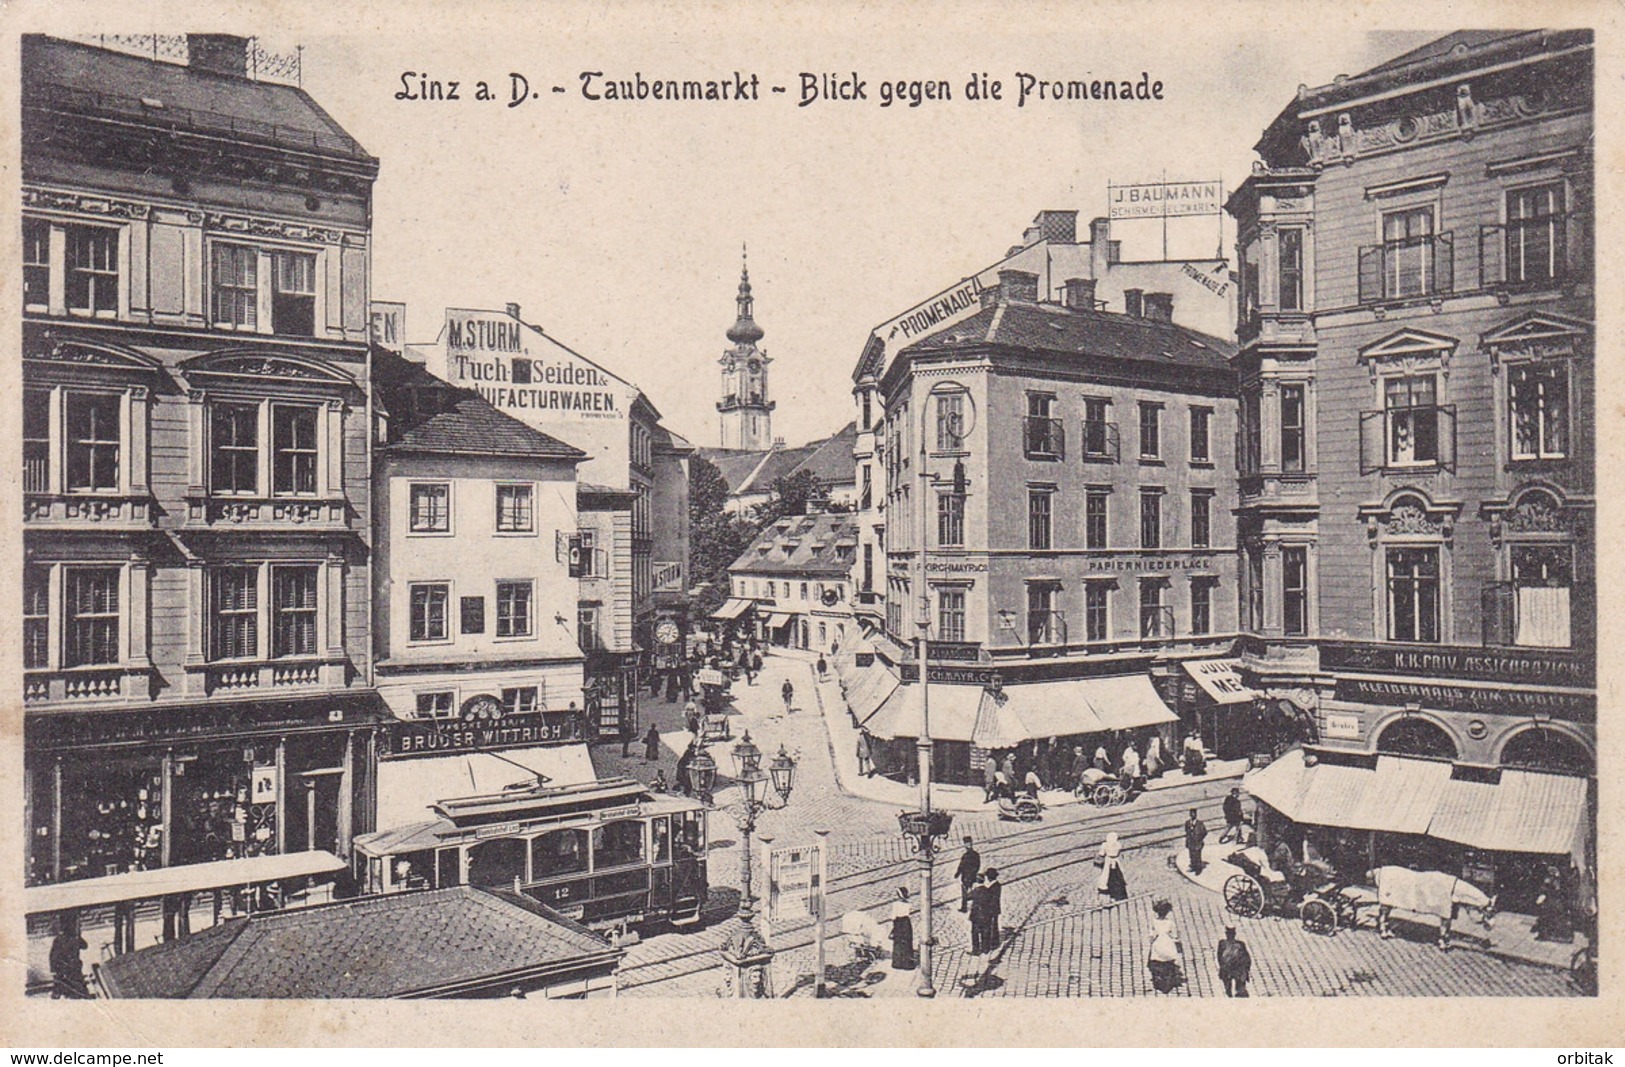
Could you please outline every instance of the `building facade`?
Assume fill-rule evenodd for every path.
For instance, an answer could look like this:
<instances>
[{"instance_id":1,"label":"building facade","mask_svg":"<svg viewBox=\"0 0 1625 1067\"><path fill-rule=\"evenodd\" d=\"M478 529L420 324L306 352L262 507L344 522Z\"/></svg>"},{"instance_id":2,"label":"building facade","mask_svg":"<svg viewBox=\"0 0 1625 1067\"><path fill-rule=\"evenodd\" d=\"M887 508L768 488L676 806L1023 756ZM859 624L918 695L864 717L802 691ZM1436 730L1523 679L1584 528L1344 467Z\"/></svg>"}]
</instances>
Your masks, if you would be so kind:
<instances>
[{"instance_id":1,"label":"building facade","mask_svg":"<svg viewBox=\"0 0 1625 1067\"><path fill-rule=\"evenodd\" d=\"M1254 173L1232 197L1243 277L1238 331L1242 410L1240 533L1244 558L1242 663L1246 680L1326 752L1442 759L1493 784L1500 768L1587 775L1595 773L1595 443L1591 36L1589 31L1457 32L1350 79L1300 93L1264 132Z\"/></svg>"},{"instance_id":2,"label":"building facade","mask_svg":"<svg viewBox=\"0 0 1625 1067\"><path fill-rule=\"evenodd\" d=\"M368 286L372 187L378 163L299 88L250 79L248 39L197 34L164 42L163 61L38 36L23 39L24 718L29 882L112 876L157 867L315 849L347 856L353 834L371 827L377 712L371 693Z\"/></svg>"},{"instance_id":3,"label":"building facade","mask_svg":"<svg viewBox=\"0 0 1625 1067\"><path fill-rule=\"evenodd\" d=\"M857 636L853 620L850 573L856 547L856 532L849 515L825 513L786 517L765 528L730 568L731 598L722 608L723 618L744 619L756 638L767 644L833 654ZM739 609L747 604L753 609L747 617Z\"/></svg>"}]
</instances>

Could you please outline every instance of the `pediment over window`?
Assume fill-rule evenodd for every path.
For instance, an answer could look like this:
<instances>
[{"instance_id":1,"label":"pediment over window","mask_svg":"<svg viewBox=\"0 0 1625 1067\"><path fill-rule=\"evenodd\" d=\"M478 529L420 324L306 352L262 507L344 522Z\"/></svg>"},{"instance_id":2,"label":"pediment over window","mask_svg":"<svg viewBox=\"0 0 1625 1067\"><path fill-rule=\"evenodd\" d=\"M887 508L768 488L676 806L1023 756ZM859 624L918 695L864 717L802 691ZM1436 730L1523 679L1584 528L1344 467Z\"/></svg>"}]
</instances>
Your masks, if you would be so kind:
<instances>
[{"instance_id":1,"label":"pediment over window","mask_svg":"<svg viewBox=\"0 0 1625 1067\"><path fill-rule=\"evenodd\" d=\"M1492 542L1498 543L1507 537L1544 537L1573 538L1584 534L1589 501L1576 502L1569 500L1560 488L1541 482L1536 482L1520 488L1504 501L1486 501L1480 506L1481 515L1490 521Z\"/></svg>"},{"instance_id":2,"label":"pediment over window","mask_svg":"<svg viewBox=\"0 0 1625 1067\"><path fill-rule=\"evenodd\" d=\"M1584 350L1591 332L1590 325L1581 321L1544 312L1527 312L1500 326L1481 335L1480 346L1498 359L1511 356L1534 359L1571 357Z\"/></svg>"},{"instance_id":3,"label":"pediment over window","mask_svg":"<svg viewBox=\"0 0 1625 1067\"><path fill-rule=\"evenodd\" d=\"M204 383L209 381L230 380L239 381L248 380L296 383L334 388L358 388L353 377L323 361L306 356L282 352L263 352L239 349L214 352L189 359L179 366L180 373L190 382Z\"/></svg>"},{"instance_id":4,"label":"pediment over window","mask_svg":"<svg viewBox=\"0 0 1625 1067\"><path fill-rule=\"evenodd\" d=\"M1447 362L1459 344L1456 338L1415 329L1402 329L1385 337L1378 341L1359 350L1358 357L1362 363L1433 360L1441 364Z\"/></svg>"},{"instance_id":5,"label":"pediment over window","mask_svg":"<svg viewBox=\"0 0 1625 1067\"><path fill-rule=\"evenodd\" d=\"M96 341L67 340L52 342L47 338L46 343L38 347L30 346L25 349L25 358L32 361L81 367L96 367L149 374L157 373L161 365L158 360L130 347Z\"/></svg>"},{"instance_id":6,"label":"pediment over window","mask_svg":"<svg viewBox=\"0 0 1625 1067\"><path fill-rule=\"evenodd\" d=\"M1374 540L1397 537L1426 538L1448 541L1453 535L1453 528L1462 508L1461 501L1435 501L1427 494L1415 488L1405 487L1391 493L1382 501L1362 504L1358 509L1359 517L1366 522L1368 537Z\"/></svg>"}]
</instances>

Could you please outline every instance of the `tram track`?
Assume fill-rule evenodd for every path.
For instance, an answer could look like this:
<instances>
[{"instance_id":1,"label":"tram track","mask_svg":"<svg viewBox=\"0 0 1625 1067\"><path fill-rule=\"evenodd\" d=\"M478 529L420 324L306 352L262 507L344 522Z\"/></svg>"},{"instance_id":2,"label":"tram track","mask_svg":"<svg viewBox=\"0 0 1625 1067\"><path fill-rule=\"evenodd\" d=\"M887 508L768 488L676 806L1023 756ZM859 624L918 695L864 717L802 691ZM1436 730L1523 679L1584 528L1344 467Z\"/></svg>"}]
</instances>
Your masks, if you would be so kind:
<instances>
[{"instance_id":1,"label":"tram track","mask_svg":"<svg viewBox=\"0 0 1625 1067\"><path fill-rule=\"evenodd\" d=\"M1139 809L1126 819L1114 820L1087 818L1017 830L986 840L982 847L984 868L996 865L1007 888L1070 867L1088 866L1090 870L1099 846L1109 832L1117 832L1126 852L1137 852L1182 843L1182 827L1159 821L1170 813L1196 807L1210 825L1219 813L1222 799L1216 795L1193 802L1188 798ZM618 974L623 991L688 978L720 967L716 951L721 941L714 937L692 950L622 967ZM912 855L831 878L830 903L884 886L917 869L917 859ZM775 931L775 951L794 951L814 944L814 924L809 921ZM959 888L948 877L934 903L938 907L953 906ZM870 910L889 902L873 900L844 910ZM708 930L718 930L732 914L724 914L712 920ZM673 964L696 963L675 972L667 971Z\"/></svg>"}]
</instances>

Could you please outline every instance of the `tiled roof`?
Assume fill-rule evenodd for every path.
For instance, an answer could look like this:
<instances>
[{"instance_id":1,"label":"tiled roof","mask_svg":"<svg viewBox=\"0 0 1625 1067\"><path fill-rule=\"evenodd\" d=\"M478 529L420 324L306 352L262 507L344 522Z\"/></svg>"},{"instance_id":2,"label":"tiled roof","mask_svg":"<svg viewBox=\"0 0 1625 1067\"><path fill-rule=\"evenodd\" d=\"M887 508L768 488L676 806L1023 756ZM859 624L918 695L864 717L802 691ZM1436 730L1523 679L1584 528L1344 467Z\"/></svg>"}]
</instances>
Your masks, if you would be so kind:
<instances>
[{"instance_id":1,"label":"tiled roof","mask_svg":"<svg viewBox=\"0 0 1625 1067\"><path fill-rule=\"evenodd\" d=\"M806 470L811 471L826 486L855 484L856 474L852 451L856 436L856 423L852 421L834 435L797 447L772 450L745 450L702 448L697 454L716 465L732 495L767 494L775 480Z\"/></svg>"},{"instance_id":2,"label":"tiled roof","mask_svg":"<svg viewBox=\"0 0 1625 1067\"><path fill-rule=\"evenodd\" d=\"M736 493L749 480L752 473L760 464L767 453L761 451L703 448L697 453L716 466L731 493Z\"/></svg>"},{"instance_id":3,"label":"tiled roof","mask_svg":"<svg viewBox=\"0 0 1625 1067\"><path fill-rule=\"evenodd\" d=\"M770 453L745 484L738 487L736 493L767 493L775 480L792 474L806 460L812 456L821 442L814 442L800 447L783 449Z\"/></svg>"},{"instance_id":4,"label":"tiled roof","mask_svg":"<svg viewBox=\"0 0 1625 1067\"><path fill-rule=\"evenodd\" d=\"M905 351L930 352L988 345L1034 352L1052 353L1072 362L1084 359L1177 366L1214 371L1226 370L1236 347L1232 343L1172 323L1108 312L1079 310L1056 305L1014 301L984 308L973 316L910 347Z\"/></svg>"},{"instance_id":5,"label":"tiled roof","mask_svg":"<svg viewBox=\"0 0 1625 1067\"><path fill-rule=\"evenodd\" d=\"M782 574L815 577L842 577L849 572L853 562L857 541L857 526L849 514L818 514L786 517L765 528L733 564L729 570L757 574Z\"/></svg>"},{"instance_id":6,"label":"tiled roof","mask_svg":"<svg viewBox=\"0 0 1625 1067\"><path fill-rule=\"evenodd\" d=\"M81 91L85 96L60 99L69 108L94 112L114 112L155 124L173 125L203 133L257 141L268 140L311 151L362 160L370 159L366 151L301 88L267 81L258 81L102 49L91 45L37 35L23 37L23 82L28 92L47 92L50 85ZM144 102L159 102L161 110Z\"/></svg>"},{"instance_id":7,"label":"tiled roof","mask_svg":"<svg viewBox=\"0 0 1625 1067\"><path fill-rule=\"evenodd\" d=\"M616 953L606 941L525 897L505 892L465 886L365 898L314 907L262 913L149 949L114 958L101 966L102 979L113 996L189 998L384 998L418 994L552 964L609 957Z\"/></svg>"},{"instance_id":8,"label":"tiled roof","mask_svg":"<svg viewBox=\"0 0 1625 1067\"><path fill-rule=\"evenodd\" d=\"M857 435L856 421L849 423L836 434L817 444L811 455L789 473L794 474L804 470L812 472L825 486L855 484L857 475L853 451Z\"/></svg>"},{"instance_id":9,"label":"tiled roof","mask_svg":"<svg viewBox=\"0 0 1625 1067\"><path fill-rule=\"evenodd\" d=\"M502 412L471 390L455 387L431 375L425 369L397 355L374 348L374 379L390 417L387 449L401 451L582 460L587 454Z\"/></svg>"}]
</instances>

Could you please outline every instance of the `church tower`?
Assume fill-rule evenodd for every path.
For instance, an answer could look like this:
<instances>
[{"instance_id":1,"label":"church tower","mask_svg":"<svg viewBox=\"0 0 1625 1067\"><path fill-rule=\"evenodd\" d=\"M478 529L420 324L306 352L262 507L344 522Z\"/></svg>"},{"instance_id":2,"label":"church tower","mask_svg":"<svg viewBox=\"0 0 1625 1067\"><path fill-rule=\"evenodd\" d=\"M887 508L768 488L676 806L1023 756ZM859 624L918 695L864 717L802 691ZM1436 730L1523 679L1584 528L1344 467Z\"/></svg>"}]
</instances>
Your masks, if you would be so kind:
<instances>
[{"instance_id":1,"label":"church tower","mask_svg":"<svg viewBox=\"0 0 1625 1067\"><path fill-rule=\"evenodd\" d=\"M771 414L775 406L768 393L768 366L771 360L757 345L765 333L753 318L753 301L747 262L744 262L737 297L737 319L725 335L733 346L724 351L720 361L722 368L722 399L716 404L721 416L721 448L764 452L772 445Z\"/></svg>"}]
</instances>

